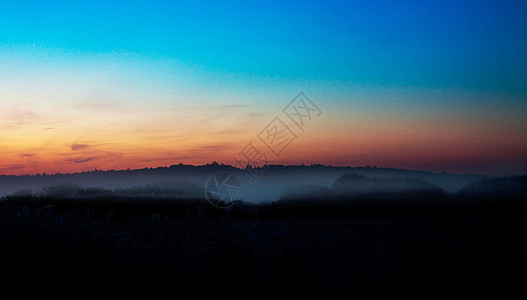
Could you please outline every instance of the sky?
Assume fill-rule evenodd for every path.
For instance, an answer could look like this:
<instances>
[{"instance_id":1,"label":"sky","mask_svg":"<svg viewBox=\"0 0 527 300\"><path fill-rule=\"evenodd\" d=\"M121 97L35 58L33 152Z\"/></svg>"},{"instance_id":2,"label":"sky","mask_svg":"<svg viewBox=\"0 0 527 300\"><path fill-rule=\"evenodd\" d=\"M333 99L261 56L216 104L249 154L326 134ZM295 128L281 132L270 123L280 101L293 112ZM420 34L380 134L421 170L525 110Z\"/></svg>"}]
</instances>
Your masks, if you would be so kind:
<instances>
[{"instance_id":1,"label":"sky","mask_svg":"<svg viewBox=\"0 0 527 300\"><path fill-rule=\"evenodd\" d=\"M272 163L391 167L443 172L512 175L527 174L527 1L273 1L89 1L0 1L0 174L68 173L81 171L154 167L178 164L233 163L252 149ZM276 117L281 121L292 142L275 154L268 138ZM283 108L297 107L299 92L308 97L305 107L316 108L302 126L297 126Z\"/></svg>"}]
</instances>

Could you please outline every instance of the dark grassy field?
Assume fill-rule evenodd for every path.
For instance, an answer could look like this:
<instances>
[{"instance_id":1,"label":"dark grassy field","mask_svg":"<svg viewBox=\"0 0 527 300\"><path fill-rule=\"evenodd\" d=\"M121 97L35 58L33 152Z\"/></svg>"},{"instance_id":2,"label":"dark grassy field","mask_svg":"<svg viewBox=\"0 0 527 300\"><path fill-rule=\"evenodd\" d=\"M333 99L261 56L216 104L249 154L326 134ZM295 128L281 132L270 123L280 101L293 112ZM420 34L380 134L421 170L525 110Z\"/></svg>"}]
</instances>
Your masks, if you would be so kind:
<instances>
[{"instance_id":1,"label":"dark grassy field","mask_svg":"<svg viewBox=\"0 0 527 300\"><path fill-rule=\"evenodd\" d=\"M527 211L521 201L490 200L457 202L403 200L393 202L364 200L346 204L338 201L287 201L261 206L240 204L228 211L216 209L200 201L171 201L155 199L105 199L77 201L49 198L41 199L9 197L0 207L0 237L3 279L1 285L2 291L14 291L17 297L48 298L192 298L226 297L235 298L264 298L282 296L316 298L393 298L413 299L456 297L483 299L515 298L525 293L522 288L527 262Z\"/></svg>"}]
</instances>

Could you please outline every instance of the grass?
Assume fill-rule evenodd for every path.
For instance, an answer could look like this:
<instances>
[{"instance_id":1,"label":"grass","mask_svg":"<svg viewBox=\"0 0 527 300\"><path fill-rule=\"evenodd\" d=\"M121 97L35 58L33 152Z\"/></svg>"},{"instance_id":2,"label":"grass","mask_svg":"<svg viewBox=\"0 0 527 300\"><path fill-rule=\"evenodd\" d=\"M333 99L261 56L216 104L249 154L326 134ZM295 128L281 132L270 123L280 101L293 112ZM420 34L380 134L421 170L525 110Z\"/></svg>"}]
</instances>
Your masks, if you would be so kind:
<instances>
[{"instance_id":1,"label":"grass","mask_svg":"<svg viewBox=\"0 0 527 300\"><path fill-rule=\"evenodd\" d=\"M193 201L173 206L146 204L140 201L132 205L109 201L75 203L60 201L39 202L34 199L11 199L0 206L0 228L1 255L4 259L2 270L9 278L1 283L4 290L15 290L20 297L89 298L105 296L123 298L159 297L166 298L206 298L224 296L237 298L242 296L267 297L279 295L290 296L350 298L404 297L411 298L440 298L453 295L471 297L500 297L516 291L521 279L513 274L526 266L527 235L524 231L527 221L521 216L500 216L489 214L474 216L406 217L388 216L304 218L300 215L282 214L277 207L241 208L226 219L223 211L211 208L204 209L211 214L203 219L198 212L201 202Z\"/></svg>"}]
</instances>

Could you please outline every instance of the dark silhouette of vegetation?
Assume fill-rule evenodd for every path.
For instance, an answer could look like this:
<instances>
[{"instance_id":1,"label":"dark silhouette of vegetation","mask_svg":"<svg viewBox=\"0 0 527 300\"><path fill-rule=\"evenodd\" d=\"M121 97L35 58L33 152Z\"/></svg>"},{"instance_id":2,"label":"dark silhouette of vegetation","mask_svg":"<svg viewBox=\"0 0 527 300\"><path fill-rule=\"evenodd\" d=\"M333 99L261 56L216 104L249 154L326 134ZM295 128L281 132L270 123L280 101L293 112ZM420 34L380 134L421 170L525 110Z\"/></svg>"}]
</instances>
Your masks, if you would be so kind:
<instances>
[{"instance_id":1,"label":"dark silhouette of vegetation","mask_svg":"<svg viewBox=\"0 0 527 300\"><path fill-rule=\"evenodd\" d=\"M491 178L471 183L459 190L458 195L465 197L472 197L495 198L497 197L519 199L527 199L527 176L515 176L513 177L505 177Z\"/></svg>"},{"instance_id":2,"label":"dark silhouette of vegetation","mask_svg":"<svg viewBox=\"0 0 527 300\"><path fill-rule=\"evenodd\" d=\"M200 217L196 214L172 214L163 207L139 206L134 211L121 202L106 207L88 206L33 205L4 202L0 207L0 255L4 258L1 271L8 276L0 283L4 294L12 292L22 298L119 298L190 298L233 297L269 298L278 295L318 298L363 298L376 297L443 298L453 294L465 298L479 297L490 298L518 296L523 284L521 273L527 266L525 251L527 235L523 229L527 226L525 217L499 216L423 218L358 217L306 219L296 217L283 219L269 218L255 211L240 218Z\"/></svg>"},{"instance_id":3,"label":"dark silhouette of vegetation","mask_svg":"<svg viewBox=\"0 0 527 300\"><path fill-rule=\"evenodd\" d=\"M444 191L439 186L431 184L423 179L415 178L370 178L365 176L353 174L347 174L340 177L334 184L332 188L334 194L338 197L344 197L357 196L371 194L392 194L421 192L440 193Z\"/></svg>"},{"instance_id":4,"label":"dark silhouette of vegetation","mask_svg":"<svg viewBox=\"0 0 527 300\"><path fill-rule=\"evenodd\" d=\"M359 175L343 175L331 185L305 185L284 189L281 198L266 204L239 202L225 210L214 208L203 197L203 186L185 181L164 182L125 188L97 188L72 185L55 185L37 189L22 189L3 198L0 204L0 254L3 259L2 272L8 276L0 285L6 295L14 291L18 297L43 298L189 298L233 297L268 298L278 296L316 298L444 298L454 295L464 298L496 298L519 297L523 292L523 278L515 275L527 268L527 233L522 229L527 226L526 177L494 178L471 183L457 193L448 193L423 179L407 178L372 178Z\"/></svg>"},{"instance_id":5,"label":"dark silhouette of vegetation","mask_svg":"<svg viewBox=\"0 0 527 300\"><path fill-rule=\"evenodd\" d=\"M7 200L16 197L24 197L47 198L65 199L74 200L109 198L141 198L164 199L180 200L189 199L205 199L206 191L202 185L185 181L174 181L170 182L163 182L125 188L110 189L98 187L84 187L73 184L62 184L43 187L41 190L23 189L16 190L12 195L8 195Z\"/></svg>"},{"instance_id":6,"label":"dark silhouette of vegetation","mask_svg":"<svg viewBox=\"0 0 527 300\"><path fill-rule=\"evenodd\" d=\"M306 201L312 200L313 201L321 201L332 198L333 194L332 190L328 186L307 185L297 187L289 187L284 190L281 195L280 198L281 201L289 201L293 200Z\"/></svg>"}]
</instances>

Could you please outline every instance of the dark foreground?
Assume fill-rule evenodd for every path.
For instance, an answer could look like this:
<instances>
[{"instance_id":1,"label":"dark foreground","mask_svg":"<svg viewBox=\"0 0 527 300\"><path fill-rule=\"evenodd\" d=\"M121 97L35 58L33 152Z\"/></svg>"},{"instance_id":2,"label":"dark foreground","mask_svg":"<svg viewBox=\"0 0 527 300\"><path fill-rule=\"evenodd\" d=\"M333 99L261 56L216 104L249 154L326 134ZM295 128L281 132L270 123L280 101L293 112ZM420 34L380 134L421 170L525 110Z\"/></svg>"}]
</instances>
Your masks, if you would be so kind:
<instances>
[{"instance_id":1,"label":"dark foreground","mask_svg":"<svg viewBox=\"0 0 527 300\"><path fill-rule=\"evenodd\" d=\"M325 208L323 218L312 217L316 207L295 216L295 209L246 207L230 214L191 202L177 206L109 203L93 203L75 204L61 203L9 202L0 206L0 253L2 260L1 271L6 278L0 282L2 293L13 291L18 298L155 298L204 298L224 296L230 298L306 297L311 298L394 298L412 299L459 297L476 299L522 298L527 262L527 221L523 210L467 209L459 213L430 214L430 208L419 214L419 208L395 208L391 214L381 210L377 217L374 208L354 214L349 210L347 218L338 207Z\"/></svg>"}]
</instances>

